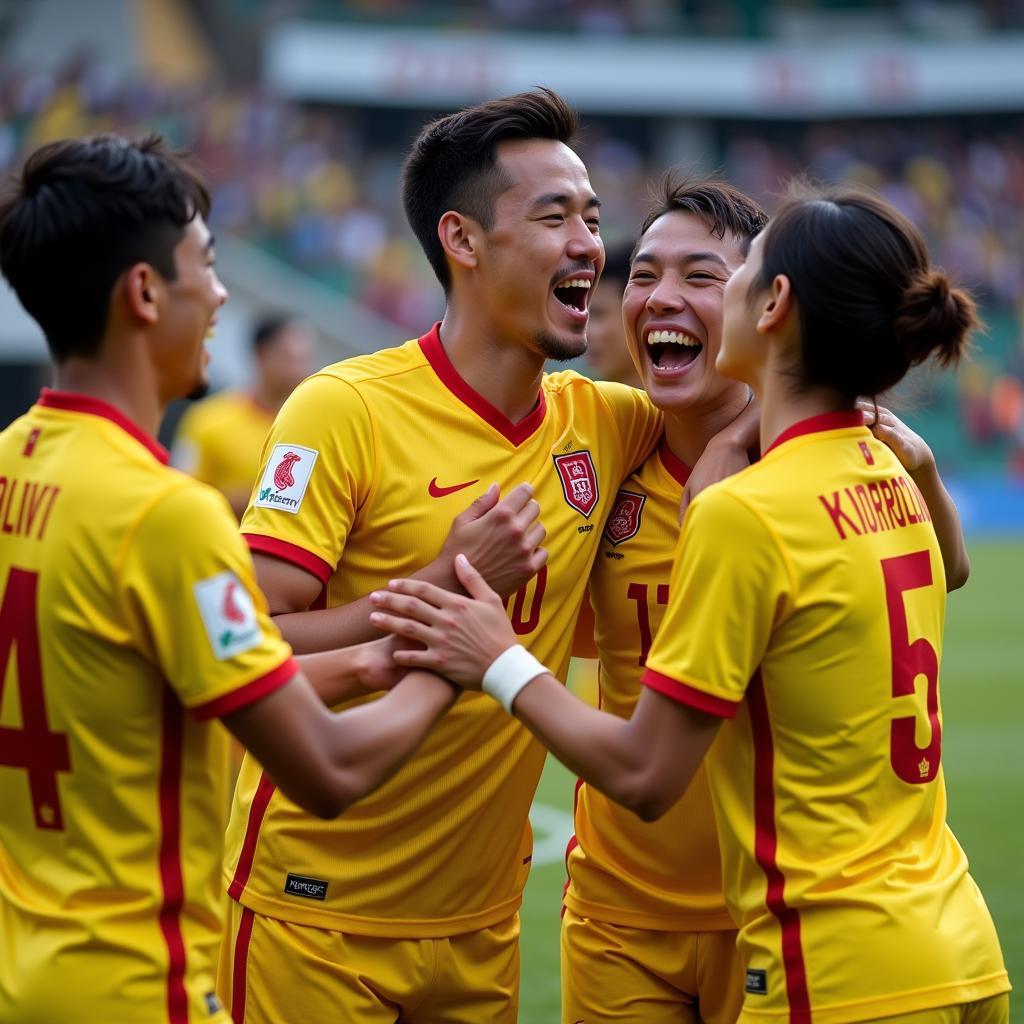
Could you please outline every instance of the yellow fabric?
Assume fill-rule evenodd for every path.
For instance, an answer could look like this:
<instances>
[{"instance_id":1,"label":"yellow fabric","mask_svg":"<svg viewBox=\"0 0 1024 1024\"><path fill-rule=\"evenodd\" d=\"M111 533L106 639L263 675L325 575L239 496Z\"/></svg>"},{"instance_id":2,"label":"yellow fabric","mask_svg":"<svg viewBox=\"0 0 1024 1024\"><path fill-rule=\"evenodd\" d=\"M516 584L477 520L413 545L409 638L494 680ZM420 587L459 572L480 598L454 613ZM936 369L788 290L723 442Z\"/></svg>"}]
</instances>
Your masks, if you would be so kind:
<instances>
[{"instance_id":1,"label":"yellow fabric","mask_svg":"<svg viewBox=\"0 0 1024 1024\"><path fill-rule=\"evenodd\" d=\"M564 903L578 915L618 925L676 931L736 929L722 896L720 857L707 778L703 766L678 804L658 822L646 823L584 782L578 787L575 811L575 840L566 860L570 880ZM658 451L621 486L626 502L635 494L644 498L633 535L614 544L615 534L606 529L590 579L590 602L594 612L594 634L600 657L600 704L604 710L629 719L641 692L641 676L651 637L657 633L666 609L673 555L679 531L679 505L683 486L668 470Z\"/></svg>"},{"instance_id":2,"label":"yellow fabric","mask_svg":"<svg viewBox=\"0 0 1024 1024\"><path fill-rule=\"evenodd\" d=\"M290 543L283 557L312 560L328 574L327 607L349 603L397 576L407 576L437 556L454 517L494 481L506 492L524 480L532 483L547 533L548 567L508 604L522 643L564 680L574 625L608 507L623 476L648 452L660 429L660 416L640 392L618 385L598 385L570 371L544 376L535 432L516 443L462 400L475 401L464 384L452 383L450 364L427 361L428 339L334 365L306 380L287 401L267 442L267 465L241 527L252 545ZM466 693L434 729L416 756L385 785L329 824L305 815L275 790L261 819L268 792L251 757L242 766L228 832L226 874L230 893L247 907L286 920L361 934L406 938L435 937L483 928L506 919L517 909L529 870L532 842L527 816L544 759L544 750L487 695ZM568 455L585 461L588 452L595 471L596 501L586 517L567 500L555 458ZM325 900L304 899L283 892L289 871L326 881ZM279 489L274 481L284 466L295 482ZM434 498L429 491L467 483L471 485Z\"/></svg>"},{"instance_id":3,"label":"yellow fabric","mask_svg":"<svg viewBox=\"0 0 1024 1024\"><path fill-rule=\"evenodd\" d=\"M807 420L756 465L700 494L687 513L672 577L670 606L649 658L644 682L686 703L736 717L725 723L709 756L708 768L722 848L725 895L740 929L740 948L749 969L764 975L748 979L745 1019L805 1019L809 1009L816 1024L835 1024L985 998L1010 988L994 928L963 853L947 826L945 790L938 754L937 669L945 606L945 582L940 552L922 501L891 452L860 425L847 413ZM934 679L934 722L927 710L928 675Z\"/></svg>"},{"instance_id":4,"label":"yellow fabric","mask_svg":"<svg viewBox=\"0 0 1024 1024\"><path fill-rule=\"evenodd\" d=\"M971 1003L955 1005L913 1013L904 1014L877 1019L873 1024L1009 1024L1009 997L1006 993Z\"/></svg>"},{"instance_id":5,"label":"yellow fabric","mask_svg":"<svg viewBox=\"0 0 1024 1024\"><path fill-rule=\"evenodd\" d=\"M220 725L197 721L185 708L209 714L211 701L243 703L294 673L289 649L267 616L254 582L251 560L221 495L160 463L143 443L106 415L36 405L0 435L0 511L14 527L0 545L0 726L9 731L0 742L0 1018L6 1022L57 1020L185 1022L169 1008L169 988L183 984L192 1020L226 1020L209 1012L224 901L218 877L227 802L226 734ZM236 655L222 658L202 618L194 587L224 574L249 593L233 595L236 606L249 608L255 625ZM33 777L44 787L49 776L51 792L34 794ZM34 579L35 601L21 586ZM40 701L45 723L30 710ZM31 518L33 495L42 503Z\"/></svg>"},{"instance_id":6,"label":"yellow fabric","mask_svg":"<svg viewBox=\"0 0 1024 1024\"><path fill-rule=\"evenodd\" d=\"M172 457L175 466L226 494L231 495L251 492L259 468L262 449L274 419L273 412L261 405L248 393L236 391L224 391L205 399L188 409L181 419L175 436Z\"/></svg>"},{"instance_id":7,"label":"yellow fabric","mask_svg":"<svg viewBox=\"0 0 1024 1024\"><path fill-rule=\"evenodd\" d=\"M224 1004L243 1024L280 1024L287 1021L392 1024L399 1019L405 1024L516 1024L519 992L518 914L489 928L450 937L427 939L389 940L308 927L257 915L232 901L228 937L222 947L217 986ZM248 940L238 938L243 915L250 917Z\"/></svg>"},{"instance_id":8,"label":"yellow fabric","mask_svg":"<svg viewBox=\"0 0 1024 1024\"><path fill-rule=\"evenodd\" d=\"M701 1024L734 1024L743 1001L744 968L736 947L736 931L659 931L626 927L580 917L568 909L562 919L561 938L562 1024Z\"/></svg>"}]
</instances>

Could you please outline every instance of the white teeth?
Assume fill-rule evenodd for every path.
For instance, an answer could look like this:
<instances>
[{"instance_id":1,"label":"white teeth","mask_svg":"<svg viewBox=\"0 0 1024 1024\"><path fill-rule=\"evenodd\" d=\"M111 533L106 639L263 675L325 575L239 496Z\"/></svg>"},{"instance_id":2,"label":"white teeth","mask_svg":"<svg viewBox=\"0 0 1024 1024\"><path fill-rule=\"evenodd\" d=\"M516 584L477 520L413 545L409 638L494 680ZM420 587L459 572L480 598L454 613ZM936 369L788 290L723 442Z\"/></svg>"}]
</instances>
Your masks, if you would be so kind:
<instances>
[{"instance_id":1,"label":"white teeth","mask_svg":"<svg viewBox=\"0 0 1024 1024\"><path fill-rule=\"evenodd\" d=\"M701 344L698 340L689 335L678 331L662 330L654 330L647 337L647 342L649 345L660 344L677 344L692 347L699 347Z\"/></svg>"},{"instance_id":2,"label":"white teeth","mask_svg":"<svg viewBox=\"0 0 1024 1024\"><path fill-rule=\"evenodd\" d=\"M587 279L575 279L563 282L556 285L556 289L567 288L582 288L588 290L592 287L592 282Z\"/></svg>"}]
</instances>

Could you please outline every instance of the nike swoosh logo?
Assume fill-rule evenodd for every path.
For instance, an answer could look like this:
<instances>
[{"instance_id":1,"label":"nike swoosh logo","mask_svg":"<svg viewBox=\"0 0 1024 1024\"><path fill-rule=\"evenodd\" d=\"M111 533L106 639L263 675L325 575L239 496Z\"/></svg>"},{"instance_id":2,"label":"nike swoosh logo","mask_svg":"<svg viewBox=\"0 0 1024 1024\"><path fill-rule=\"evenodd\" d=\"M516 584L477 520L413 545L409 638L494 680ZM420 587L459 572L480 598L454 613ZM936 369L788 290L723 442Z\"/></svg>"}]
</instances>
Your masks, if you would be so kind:
<instances>
[{"instance_id":1,"label":"nike swoosh logo","mask_svg":"<svg viewBox=\"0 0 1024 1024\"><path fill-rule=\"evenodd\" d=\"M479 482L479 480L475 479L467 482L445 487L439 486L435 476L430 482L428 486L428 491L431 496L435 498L440 498L451 494L471 486Z\"/></svg>"}]
</instances>

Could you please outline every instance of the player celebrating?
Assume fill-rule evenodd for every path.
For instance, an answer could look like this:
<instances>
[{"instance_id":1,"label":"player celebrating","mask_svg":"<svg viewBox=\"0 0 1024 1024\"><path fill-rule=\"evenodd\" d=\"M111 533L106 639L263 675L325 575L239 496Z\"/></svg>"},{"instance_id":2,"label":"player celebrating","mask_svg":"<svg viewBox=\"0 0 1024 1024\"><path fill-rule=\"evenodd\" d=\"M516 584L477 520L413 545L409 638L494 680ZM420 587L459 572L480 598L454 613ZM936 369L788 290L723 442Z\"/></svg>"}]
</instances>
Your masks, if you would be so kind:
<instances>
[{"instance_id":1,"label":"player celebrating","mask_svg":"<svg viewBox=\"0 0 1024 1024\"><path fill-rule=\"evenodd\" d=\"M455 505L467 496L529 480L537 498L502 511L505 518L542 512L544 527L523 535L527 555L547 529L551 556L526 586L483 572L509 600L510 629L564 677L573 629L604 520L619 482L648 453L660 431L660 416L638 391L615 384L598 385L573 372L543 375L544 360L577 357L585 348L589 293L603 265L598 203L582 163L570 147L577 116L556 94L538 91L488 102L426 125L407 159L403 192L407 215L448 297L444 321L417 341L329 367L304 382L286 402L267 443L264 472L242 526L254 552L258 575L284 634L300 650L318 650L371 636L368 594L394 576L419 572L455 587L451 545L439 556ZM221 991L233 997L235 1018L257 1024L285 1019L470 1023L515 1021L518 996L518 910L532 855L528 813L545 754L525 729L481 695L467 695L445 719L437 735L390 784L337 822L324 826L290 803L251 758L243 765L229 829L227 871L234 935L222 961ZM289 872L318 880L316 896L286 888ZM499 552L489 543L479 555L490 560Z\"/></svg>"},{"instance_id":2,"label":"player celebrating","mask_svg":"<svg viewBox=\"0 0 1024 1024\"><path fill-rule=\"evenodd\" d=\"M380 613L373 621L430 644L430 650L395 656L407 664L443 664L450 676L470 685L479 679L568 765L602 791L651 820L668 810L685 789L716 736L708 771L723 854L723 878L747 969L742 1020L1000 1022L1008 1020L1008 981L992 921L945 818L938 680L946 578L929 509L895 457L866 428L855 398L887 390L935 351L944 363L956 361L976 320L972 301L929 265L924 242L914 227L882 200L862 193L837 191L790 200L753 245L748 260L727 285L719 370L752 386L761 405L763 454L759 463L699 495L686 516L672 575L669 608L646 663L644 691L629 722L588 708L565 691L513 641L495 598L463 558L456 562L474 601L407 580L374 600L415 620Z\"/></svg>"},{"instance_id":3,"label":"player celebrating","mask_svg":"<svg viewBox=\"0 0 1024 1024\"><path fill-rule=\"evenodd\" d=\"M276 414L289 394L313 369L315 339L311 327L299 317L277 314L262 319L254 328L252 346L255 378L250 389L227 390L204 400L186 411L178 428L172 450L172 464L221 491L239 518L247 507L253 484L259 469L262 447Z\"/></svg>"},{"instance_id":4,"label":"player celebrating","mask_svg":"<svg viewBox=\"0 0 1024 1024\"><path fill-rule=\"evenodd\" d=\"M216 492L165 466L168 454L153 440L166 403L196 390L206 378L203 341L227 295L213 268L213 239L205 224L208 194L191 167L154 137L139 144L106 137L55 143L37 150L0 204L0 266L23 304L41 325L54 358L56 387L0 435L0 698L0 971L0 1018L6 1023L73 1020L123 1024L228 1021L214 993L214 962L223 927L218 885L227 797L225 733L204 721L218 716L272 773L279 787L313 813L332 816L389 775L454 701L455 690L435 676L408 677L377 704L335 716L322 705L360 691L357 675L387 661L370 646L302 659L316 693L271 622L229 509ZM310 892L310 881L295 875L294 886Z\"/></svg>"}]
</instances>

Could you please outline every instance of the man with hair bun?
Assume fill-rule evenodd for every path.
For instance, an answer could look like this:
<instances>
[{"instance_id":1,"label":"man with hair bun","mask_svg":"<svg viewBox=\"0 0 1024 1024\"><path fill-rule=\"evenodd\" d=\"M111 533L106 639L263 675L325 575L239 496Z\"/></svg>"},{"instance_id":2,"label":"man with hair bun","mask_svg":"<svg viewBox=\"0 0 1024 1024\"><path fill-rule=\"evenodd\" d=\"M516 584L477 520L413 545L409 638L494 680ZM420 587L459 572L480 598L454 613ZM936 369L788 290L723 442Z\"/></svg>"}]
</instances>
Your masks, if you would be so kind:
<instances>
[{"instance_id":1,"label":"man with hair bun","mask_svg":"<svg viewBox=\"0 0 1024 1024\"><path fill-rule=\"evenodd\" d=\"M741 1021L887 1021L900 1024L1006 1024L1010 986L992 919L946 820L939 677L946 585L942 553L928 505L894 454L871 434L856 403L897 385L911 367L934 355L942 364L956 363L977 323L973 300L930 265L921 233L874 194L839 190L796 196L783 204L726 287L724 329L717 369L752 387L761 409L761 461L699 494L687 511L672 572L668 610L647 659L643 694L628 722L585 706L517 650L495 598L464 557L456 563L471 602L408 580L377 597L379 625L427 646L395 655L404 665L438 666L463 686L482 685L583 779L649 821L663 815L683 793L706 753L723 861L723 882L747 970Z\"/></svg>"}]
</instances>

